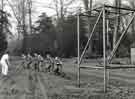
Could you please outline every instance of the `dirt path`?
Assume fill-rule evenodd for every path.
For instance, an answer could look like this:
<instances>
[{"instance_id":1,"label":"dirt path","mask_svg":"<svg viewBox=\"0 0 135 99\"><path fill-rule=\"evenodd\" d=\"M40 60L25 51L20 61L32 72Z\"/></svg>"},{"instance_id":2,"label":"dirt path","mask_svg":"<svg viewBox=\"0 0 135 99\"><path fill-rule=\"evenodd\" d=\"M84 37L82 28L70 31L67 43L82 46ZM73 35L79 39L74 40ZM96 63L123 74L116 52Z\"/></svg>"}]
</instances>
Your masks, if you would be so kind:
<instances>
[{"instance_id":1,"label":"dirt path","mask_svg":"<svg viewBox=\"0 0 135 99\"><path fill-rule=\"evenodd\" d=\"M40 84L38 83L38 79L36 78L39 78L35 71L27 70L22 69L20 72L16 72L18 71L12 69L11 75L10 75L7 77L0 77L0 99L46 99L48 98L43 98L43 96L41 94L42 91L39 90L41 90L41 86L39 86Z\"/></svg>"},{"instance_id":2,"label":"dirt path","mask_svg":"<svg viewBox=\"0 0 135 99\"><path fill-rule=\"evenodd\" d=\"M104 94L105 93L101 92L103 88L103 71L101 70L88 70L82 69L81 72L81 88L77 88L76 86L77 82L76 82L77 77L76 76L77 72L77 68L74 64L68 63L64 63L64 67L63 70L65 74L64 76L58 75L60 76L57 76L53 74L40 72L36 72L31 70L25 70L17 66L12 67L9 73L9 77L5 78L5 77L0 76L0 99L135 99L133 98L127 98L127 96L130 97L134 97L135 95L135 73L134 71L112 70L110 72L110 80L108 88L109 88L109 92L107 94L109 98L104 98ZM116 96L117 97L110 98L112 96ZM117 98L119 97L125 97L123 98Z\"/></svg>"}]
</instances>

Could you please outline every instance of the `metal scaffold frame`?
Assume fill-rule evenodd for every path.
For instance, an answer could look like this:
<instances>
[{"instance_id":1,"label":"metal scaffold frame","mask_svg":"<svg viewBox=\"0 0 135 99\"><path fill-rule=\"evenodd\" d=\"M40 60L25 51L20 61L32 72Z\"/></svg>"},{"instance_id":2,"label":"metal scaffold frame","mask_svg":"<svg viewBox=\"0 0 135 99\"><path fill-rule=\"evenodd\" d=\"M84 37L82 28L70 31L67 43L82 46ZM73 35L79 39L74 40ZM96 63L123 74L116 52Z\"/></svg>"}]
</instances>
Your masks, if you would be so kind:
<instances>
[{"instance_id":1,"label":"metal scaffold frame","mask_svg":"<svg viewBox=\"0 0 135 99\"><path fill-rule=\"evenodd\" d=\"M106 70L113 69L118 69L122 68L124 69L131 68L135 68L135 65L127 65L123 67L120 64L120 66L116 64L114 65L111 64L111 62L122 41L133 21L135 17L135 9L127 8L118 7L106 5L103 5L103 6L96 8L95 8L91 10L80 13L77 14L77 40L78 44L77 42L78 48L77 46L78 50L78 60L77 58L78 62L77 63L78 68L77 79L79 88L80 86L80 69L83 68L94 68L103 69L104 71L104 77L103 75L104 81L104 92L107 92L107 81L108 83L107 74L108 71ZM102 22L103 28L102 26L103 34L103 64L98 64L101 66L85 66L87 67L81 66L82 60L84 56L84 54L85 54L90 42L91 41L95 31L96 27L98 23L101 18L102 18ZM123 16L127 15L132 14L132 18L129 21L129 22L126 27L124 31L122 32L120 37L116 43L109 57L107 59L106 52L107 54L106 44L107 40L106 42L106 32L108 31L107 27L108 29L108 22L106 22L106 21L108 17L107 18L108 10L109 12L109 14L113 14L116 15L112 17L114 17ZM92 14L92 11L95 11L99 13L96 21L90 34L88 38L88 40L85 46L83 51L82 52L81 54L80 52L80 17L83 16L92 17L88 15L87 12L91 12ZM125 13L119 13L119 15L115 12L113 11L116 9L118 9L123 11L124 10L128 12ZM109 10L111 9L113 9L113 10ZM113 16L109 16L111 17Z\"/></svg>"}]
</instances>

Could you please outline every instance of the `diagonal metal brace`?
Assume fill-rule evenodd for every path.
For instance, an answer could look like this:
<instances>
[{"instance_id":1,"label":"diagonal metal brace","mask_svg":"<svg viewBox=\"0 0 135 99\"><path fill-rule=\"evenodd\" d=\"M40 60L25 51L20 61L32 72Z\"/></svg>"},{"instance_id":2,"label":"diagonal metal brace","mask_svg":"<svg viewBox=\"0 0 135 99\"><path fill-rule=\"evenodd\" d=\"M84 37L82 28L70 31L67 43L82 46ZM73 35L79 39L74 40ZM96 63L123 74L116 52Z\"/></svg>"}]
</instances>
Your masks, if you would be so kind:
<instances>
[{"instance_id":1,"label":"diagonal metal brace","mask_svg":"<svg viewBox=\"0 0 135 99\"><path fill-rule=\"evenodd\" d=\"M82 59L85 53L90 41L91 41L93 35L96 27L103 12L102 9L97 19L95 24L89 37L85 47L81 55L79 63L80 65L82 61Z\"/></svg>"},{"instance_id":2,"label":"diagonal metal brace","mask_svg":"<svg viewBox=\"0 0 135 99\"><path fill-rule=\"evenodd\" d=\"M127 32L129 28L135 17L135 11L132 17L125 30L120 37L115 46L112 52L111 53L111 54L108 59L108 63L112 63L111 62L117 50L120 45L121 42L123 38Z\"/></svg>"}]
</instances>

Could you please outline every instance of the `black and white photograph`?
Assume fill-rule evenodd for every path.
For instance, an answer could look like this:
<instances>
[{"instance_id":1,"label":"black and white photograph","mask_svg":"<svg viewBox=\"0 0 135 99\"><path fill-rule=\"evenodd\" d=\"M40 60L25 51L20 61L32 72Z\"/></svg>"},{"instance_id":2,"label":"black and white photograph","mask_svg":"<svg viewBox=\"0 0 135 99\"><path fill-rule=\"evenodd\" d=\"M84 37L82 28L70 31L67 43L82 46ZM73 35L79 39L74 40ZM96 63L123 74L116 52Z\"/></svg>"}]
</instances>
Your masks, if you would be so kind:
<instances>
[{"instance_id":1,"label":"black and white photograph","mask_svg":"<svg viewBox=\"0 0 135 99\"><path fill-rule=\"evenodd\" d=\"M0 0L0 99L135 99L135 0Z\"/></svg>"}]
</instances>

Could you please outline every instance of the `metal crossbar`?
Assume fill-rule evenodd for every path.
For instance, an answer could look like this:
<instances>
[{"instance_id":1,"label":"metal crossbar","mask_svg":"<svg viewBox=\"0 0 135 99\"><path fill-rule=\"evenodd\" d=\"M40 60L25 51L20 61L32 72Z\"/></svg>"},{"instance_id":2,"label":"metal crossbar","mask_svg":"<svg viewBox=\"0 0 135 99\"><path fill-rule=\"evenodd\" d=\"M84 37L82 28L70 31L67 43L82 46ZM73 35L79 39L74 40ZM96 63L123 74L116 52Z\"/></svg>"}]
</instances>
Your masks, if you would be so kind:
<instances>
[{"instance_id":1,"label":"metal crossbar","mask_svg":"<svg viewBox=\"0 0 135 99\"><path fill-rule=\"evenodd\" d=\"M130 11L135 11L135 9L127 8L122 7L118 7L107 5L103 5L107 8L117 9Z\"/></svg>"}]
</instances>

